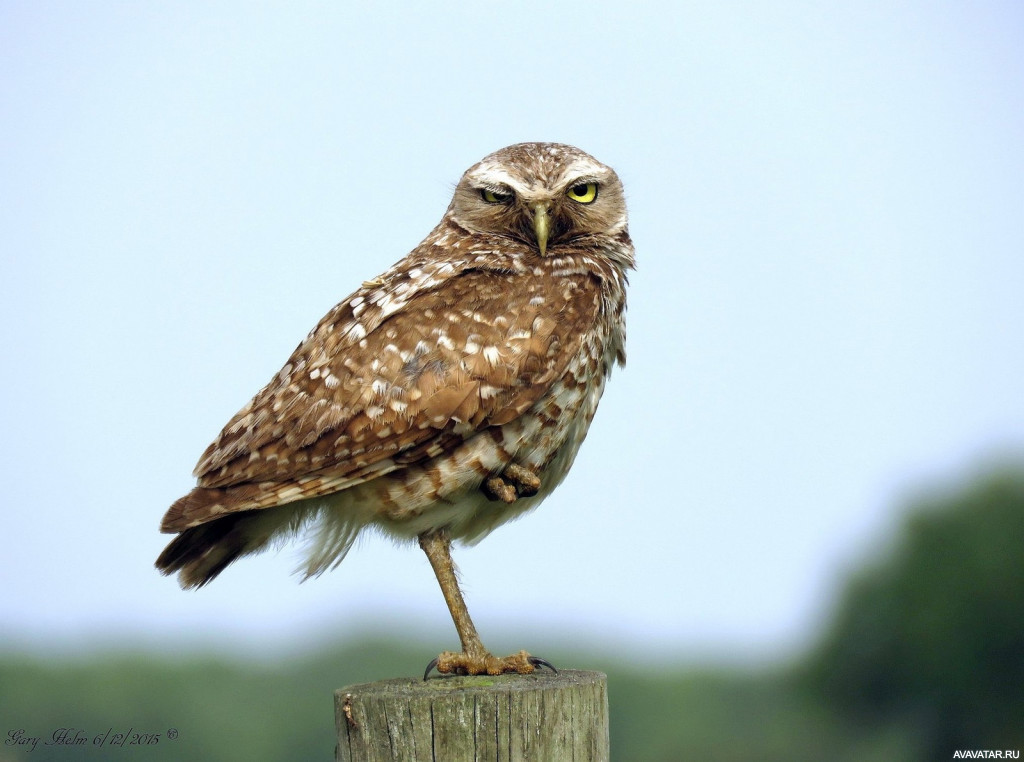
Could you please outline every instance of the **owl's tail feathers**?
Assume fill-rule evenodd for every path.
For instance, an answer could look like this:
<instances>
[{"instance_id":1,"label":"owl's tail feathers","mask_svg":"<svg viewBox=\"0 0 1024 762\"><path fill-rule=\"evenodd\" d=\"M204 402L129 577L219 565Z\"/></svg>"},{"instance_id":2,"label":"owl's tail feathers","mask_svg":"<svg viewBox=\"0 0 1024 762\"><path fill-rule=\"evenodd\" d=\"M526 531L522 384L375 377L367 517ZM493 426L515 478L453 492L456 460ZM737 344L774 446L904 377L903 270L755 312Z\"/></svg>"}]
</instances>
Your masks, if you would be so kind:
<instances>
[{"instance_id":1,"label":"owl's tail feathers","mask_svg":"<svg viewBox=\"0 0 1024 762\"><path fill-rule=\"evenodd\" d=\"M155 563L156 568L166 575L178 573L181 586L186 589L200 587L210 582L237 558L264 550L274 538L297 528L296 524L301 515L294 511L276 508L239 511L184 529L168 544Z\"/></svg>"},{"instance_id":2,"label":"owl's tail feathers","mask_svg":"<svg viewBox=\"0 0 1024 762\"><path fill-rule=\"evenodd\" d=\"M160 555L155 564L158 570L167 575L178 572L181 586L186 589L200 587L211 581L233 561L246 552L246 542L239 525L244 523L246 514L235 514L185 530L172 540Z\"/></svg>"}]
</instances>

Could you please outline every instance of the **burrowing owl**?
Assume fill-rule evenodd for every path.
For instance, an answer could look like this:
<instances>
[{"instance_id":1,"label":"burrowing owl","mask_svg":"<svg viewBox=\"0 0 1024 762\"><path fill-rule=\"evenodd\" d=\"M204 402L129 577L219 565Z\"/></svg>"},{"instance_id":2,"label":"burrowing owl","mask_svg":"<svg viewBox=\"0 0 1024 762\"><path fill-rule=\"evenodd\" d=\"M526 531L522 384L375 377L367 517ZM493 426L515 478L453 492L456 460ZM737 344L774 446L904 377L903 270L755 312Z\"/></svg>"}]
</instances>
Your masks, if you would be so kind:
<instances>
[{"instance_id":1,"label":"burrowing owl","mask_svg":"<svg viewBox=\"0 0 1024 762\"><path fill-rule=\"evenodd\" d=\"M486 157L463 174L441 223L409 255L335 306L318 324L266 386L236 414L202 456L195 470L198 486L171 506L162 520L161 531L177 534L155 563L164 574L178 572L183 588L206 585L238 557L262 550L279 538L303 533L310 542L302 571L307 579L339 564L362 528L372 526L400 539L418 538L438 578L461 639L463 653L444 652L436 661L439 672L531 672L538 661L524 652L501 659L488 654L479 639L457 584L450 555L451 539L475 543L499 525L534 507L564 479L588 430L612 366L624 363L626 272L635 265L622 187L615 171L575 147L550 143L524 143L506 147Z\"/></svg>"}]
</instances>

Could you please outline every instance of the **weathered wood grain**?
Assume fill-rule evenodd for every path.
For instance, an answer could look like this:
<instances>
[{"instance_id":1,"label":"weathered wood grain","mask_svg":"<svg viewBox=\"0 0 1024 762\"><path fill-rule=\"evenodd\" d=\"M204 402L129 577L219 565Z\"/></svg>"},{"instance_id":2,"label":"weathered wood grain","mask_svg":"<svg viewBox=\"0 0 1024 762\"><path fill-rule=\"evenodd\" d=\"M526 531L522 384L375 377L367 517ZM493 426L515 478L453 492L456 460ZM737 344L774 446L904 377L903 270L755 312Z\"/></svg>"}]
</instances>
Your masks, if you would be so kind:
<instances>
[{"instance_id":1,"label":"weathered wood grain","mask_svg":"<svg viewBox=\"0 0 1024 762\"><path fill-rule=\"evenodd\" d=\"M560 760L584 762L609 760L607 685L605 675L596 672L564 671L554 674L545 671L529 675L458 677L436 677L429 680L399 679L349 686L335 692L336 725L338 733L337 760L347 762L372 762L398 760L413 762L458 762Z\"/></svg>"}]
</instances>

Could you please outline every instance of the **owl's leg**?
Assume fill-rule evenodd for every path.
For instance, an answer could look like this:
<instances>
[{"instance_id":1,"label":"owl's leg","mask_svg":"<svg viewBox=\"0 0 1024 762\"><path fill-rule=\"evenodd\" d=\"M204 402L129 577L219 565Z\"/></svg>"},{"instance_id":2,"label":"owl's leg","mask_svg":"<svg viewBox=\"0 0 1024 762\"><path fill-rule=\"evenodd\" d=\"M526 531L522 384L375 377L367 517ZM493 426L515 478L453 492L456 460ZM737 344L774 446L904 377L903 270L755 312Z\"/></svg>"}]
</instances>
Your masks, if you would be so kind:
<instances>
[{"instance_id":1,"label":"owl's leg","mask_svg":"<svg viewBox=\"0 0 1024 762\"><path fill-rule=\"evenodd\" d=\"M544 660L531 656L525 651L502 658L493 656L484 647L471 619L459 586L450 552L451 541L447 531L442 529L425 533L419 536L419 544L427 556L437 578L459 635L462 646L462 653L443 652L429 664L424 675L424 680L434 667L441 673L498 675L505 672L532 673L538 665L555 668Z\"/></svg>"},{"instance_id":2,"label":"owl's leg","mask_svg":"<svg viewBox=\"0 0 1024 762\"><path fill-rule=\"evenodd\" d=\"M511 503L520 497L529 497L537 494L541 486L541 480L534 472L515 463L510 463L504 470L500 476L492 476L484 481L482 488L486 496L491 500L499 500L506 503Z\"/></svg>"},{"instance_id":3,"label":"owl's leg","mask_svg":"<svg viewBox=\"0 0 1024 762\"><path fill-rule=\"evenodd\" d=\"M489 655L482 644L459 587L454 566L450 553L451 540L446 530L437 530L420 535L419 544L427 556L437 578L459 635L463 650L470 657L481 659Z\"/></svg>"}]
</instances>

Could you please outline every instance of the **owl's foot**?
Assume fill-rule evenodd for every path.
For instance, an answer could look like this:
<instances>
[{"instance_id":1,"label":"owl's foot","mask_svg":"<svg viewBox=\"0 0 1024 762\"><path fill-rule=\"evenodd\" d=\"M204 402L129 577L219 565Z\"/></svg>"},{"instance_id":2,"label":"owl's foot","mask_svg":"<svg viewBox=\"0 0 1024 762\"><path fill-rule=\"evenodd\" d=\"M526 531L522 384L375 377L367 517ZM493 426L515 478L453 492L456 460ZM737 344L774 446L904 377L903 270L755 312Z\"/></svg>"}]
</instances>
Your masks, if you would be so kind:
<instances>
[{"instance_id":1,"label":"owl's foot","mask_svg":"<svg viewBox=\"0 0 1024 762\"><path fill-rule=\"evenodd\" d=\"M486 496L491 500L499 500L506 503L512 503L520 497L529 497L537 494L541 486L541 480L534 472L515 463L510 463L500 476L492 476L484 481L482 488Z\"/></svg>"},{"instance_id":2,"label":"owl's foot","mask_svg":"<svg viewBox=\"0 0 1024 762\"><path fill-rule=\"evenodd\" d=\"M557 669L546 660L532 656L524 650L505 657L496 657L486 652L474 654L445 651L429 663L424 673L424 681L435 667L440 674L475 675L483 674L496 675L511 672L522 674L532 674L538 666L545 666L557 674Z\"/></svg>"}]
</instances>

